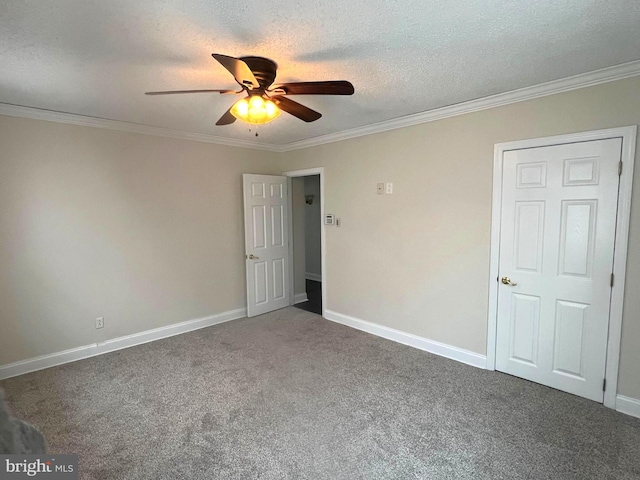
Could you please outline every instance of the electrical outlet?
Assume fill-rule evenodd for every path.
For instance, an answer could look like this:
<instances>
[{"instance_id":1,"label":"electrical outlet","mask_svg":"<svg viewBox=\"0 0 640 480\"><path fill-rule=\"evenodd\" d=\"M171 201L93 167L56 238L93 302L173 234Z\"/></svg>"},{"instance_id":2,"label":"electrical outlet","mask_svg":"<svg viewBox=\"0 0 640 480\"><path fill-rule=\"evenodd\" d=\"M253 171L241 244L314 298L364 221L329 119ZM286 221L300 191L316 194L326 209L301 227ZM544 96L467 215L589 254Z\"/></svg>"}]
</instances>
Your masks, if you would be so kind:
<instances>
[{"instance_id":1,"label":"electrical outlet","mask_svg":"<svg viewBox=\"0 0 640 480\"><path fill-rule=\"evenodd\" d=\"M380 195L384 195L384 190L385 186L384 183L378 183L377 186L377 194Z\"/></svg>"},{"instance_id":2,"label":"electrical outlet","mask_svg":"<svg viewBox=\"0 0 640 480\"><path fill-rule=\"evenodd\" d=\"M393 183L389 182L388 181L385 185L385 193L388 194L393 194Z\"/></svg>"},{"instance_id":3,"label":"electrical outlet","mask_svg":"<svg viewBox=\"0 0 640 480\"><path fill-rule=\"evenodd\" d=\"M100 329L104 327L104 317L97 317L95 320L95 327L96 329Z\"/></svg>"}]
</instances>

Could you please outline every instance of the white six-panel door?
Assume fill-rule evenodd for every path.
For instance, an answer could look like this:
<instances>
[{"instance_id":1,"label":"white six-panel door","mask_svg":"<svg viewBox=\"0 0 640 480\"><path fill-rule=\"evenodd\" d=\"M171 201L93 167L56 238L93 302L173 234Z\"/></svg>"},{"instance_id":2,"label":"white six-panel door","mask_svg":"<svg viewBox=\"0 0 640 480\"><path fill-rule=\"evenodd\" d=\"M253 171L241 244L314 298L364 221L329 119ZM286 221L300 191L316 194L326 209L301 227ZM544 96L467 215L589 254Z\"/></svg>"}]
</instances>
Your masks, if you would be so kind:
<instances>
[{"instance_id":1,"label":"white six-panel door","mask_svg":"<svg viewBox=\"0 0 640 480\"><path fill-rule=\"evenodd\" d=\"M498 307L496 347L496 369L511 374L594 400L602 402L606 356L619 175L618 168L621 155L621 138L509 151L504 153L500 242Z\"/></svg>"},{"instance_id":2,"label":"white six-panel door","mask_svg":"<svg viewBox=\"0 0 640 480\"><path fill-rule=\"evenodd\" d=\"M246 279L247 283L247 312L250 317L289 306L289 275L287 201L287 177L277 176L245 174L243 178L244 206Z\"/></svg>"}]
</instances>

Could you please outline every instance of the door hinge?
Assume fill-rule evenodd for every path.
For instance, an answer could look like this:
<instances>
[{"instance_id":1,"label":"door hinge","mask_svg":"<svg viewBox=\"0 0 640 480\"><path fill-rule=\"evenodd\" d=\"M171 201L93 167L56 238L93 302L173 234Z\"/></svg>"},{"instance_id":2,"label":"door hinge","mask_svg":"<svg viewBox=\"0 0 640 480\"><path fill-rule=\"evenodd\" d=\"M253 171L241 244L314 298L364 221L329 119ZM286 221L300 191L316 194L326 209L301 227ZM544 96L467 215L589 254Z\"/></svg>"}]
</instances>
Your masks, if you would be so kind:
<instances>
[{"instance_id":1,"label":"door hinge","mask_svg":"<svg viewBox=\"0 0 640 480\"><path fill-rule=\"evenodd\" d=\"M621 175L623 166L623 162L621 161L619 161L618 174L620 177Z\"/></svg>"},{"instance_id":2,"label":"door hinge","mask_svg":"<svg viewBox=\"0 0 640 480\"><path fill-rule=\"evenodd\" d=\"M613 287L614 285L614 275L612 272L610 279L610 286Z\"/></svg>"},{"instance_id":3,"label":"door hinge","mask_svg":"<svg viewBox=\"0 0 640 480\"><path fill-rule=\"evenodd\" d=\"M606 391L606 379L607 378L603 379L603 391Z\"/></svg>"}]
</instances>

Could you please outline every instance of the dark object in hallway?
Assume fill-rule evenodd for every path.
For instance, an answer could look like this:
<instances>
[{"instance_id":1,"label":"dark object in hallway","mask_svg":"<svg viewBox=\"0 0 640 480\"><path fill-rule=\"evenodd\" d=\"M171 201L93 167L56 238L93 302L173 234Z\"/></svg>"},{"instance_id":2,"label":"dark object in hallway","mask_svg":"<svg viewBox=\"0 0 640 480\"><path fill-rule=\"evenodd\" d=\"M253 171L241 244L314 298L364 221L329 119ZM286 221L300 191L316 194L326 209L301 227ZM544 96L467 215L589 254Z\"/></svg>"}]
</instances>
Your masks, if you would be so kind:
<instances>
[{"instance_id":1,"label":"dark object in hallway","mask_svg":"<svg viewBox=\"0 0 640 480\"><path fill-rule=\"evenodd\" d=\"M294 306L303 310L322 315L322 283L317 281L310 280L306 279L306 289L308 301L300 303Z\"/></svg>"}]
</instances>

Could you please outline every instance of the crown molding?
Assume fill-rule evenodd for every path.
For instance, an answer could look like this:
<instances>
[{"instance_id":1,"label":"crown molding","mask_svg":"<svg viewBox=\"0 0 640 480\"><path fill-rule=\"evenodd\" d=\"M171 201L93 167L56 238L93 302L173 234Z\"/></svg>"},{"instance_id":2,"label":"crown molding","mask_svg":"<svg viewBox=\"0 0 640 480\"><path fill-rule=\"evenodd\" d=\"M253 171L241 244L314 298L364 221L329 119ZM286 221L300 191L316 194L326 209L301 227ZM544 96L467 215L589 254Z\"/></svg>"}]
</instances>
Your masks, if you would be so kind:
<instances>
[{"instance_id":1,"label":"crown molding","mask_svg":"<svg viewBox=\"0 0 640 480\"><path fill-rule=\"evenodd\" d=\"M183 131L113 120L41 109L10 104L0 103L0 114L4 115L56 122L82 126L92 127L171 138L237 147L278 152L282 150L280 146L269 144L260 144L248 141L205 134Z\"/></svg>"},{"instance_id":2,"label":"crown molding","mask_svg":"<svg viewBox=\"0 0 640 480\"><path fill-rule=\"evenodd\" d=\"M343 131L281 145L254 142L243 140L132 123L2 103L0 103L0 114L63 123L186 140L275 152L286 152L340 141L420 124L542 97L556 94L640 75L640 60L638 60L528 87L460 103Z\"/></svg>"},{"instance_id":3,"label":"crown molding","mask_svg":"<svg viewBox=\"0 0 640 480\"><path fill-rule=\"evenodd\" d=\"M515 103L583 88L640 75L640 60L622 64L515 90L418 113L352 129L316 137L283 145L279 150L286 152L368 135L429 122Z\"/></svg>"}]
</instances>

